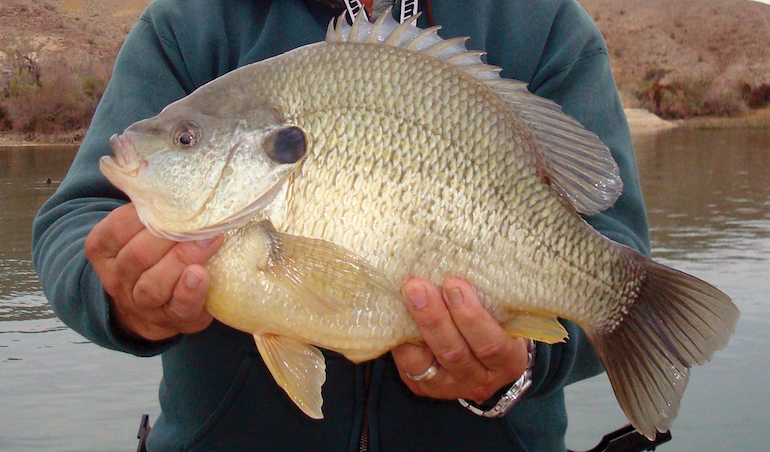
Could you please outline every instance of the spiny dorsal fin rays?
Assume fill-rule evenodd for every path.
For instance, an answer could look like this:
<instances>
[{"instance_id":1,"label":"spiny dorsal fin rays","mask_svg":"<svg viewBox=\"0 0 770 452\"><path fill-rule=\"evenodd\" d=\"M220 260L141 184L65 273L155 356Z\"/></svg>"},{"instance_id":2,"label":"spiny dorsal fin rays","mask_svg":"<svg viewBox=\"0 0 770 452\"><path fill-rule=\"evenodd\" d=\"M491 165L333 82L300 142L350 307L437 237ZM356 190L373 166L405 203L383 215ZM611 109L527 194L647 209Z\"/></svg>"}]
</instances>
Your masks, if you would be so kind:
<instances>
[{"instance_id":1,"label":"spiny dorsal fin rays","mask_svg":"<svg viewBox=\"0 0 770 452\"><path fill-rule=\"evenodd\" d=\"M476 79L481 81L495 78L499 77L499 73L502 69L498 67L481 63L483 64L474 64L466 66L462 66L464 71Z\"/></svg>"},{"instance_id":2,"label":"spiny dorsal fin rays","mask_svg":"<svg viewBox=\"0 0 770 452\"><path fill-rule=\"evenodd\" d=\"M366 41L368 43L378 43L378 37L381 36L382 30L383 25L390 11L389 8L385 13L379 16L371 30L368 37Z\"/></svg>"},{"instance_id":3,"label":"spiny dorsal fin rays","mask_svg":"<svg viewBox=\"0 0 770 452\"><path fill-rule=\"evenodd\" d=\"M327 33L327 43L370 43L402 48L436 58L456 67L497 93L511 107L510 112L530 127L539 145L539 152L553 188L566 197L575 210L586 215L595 214L612 206L620 195L623 187L618 167L609 150L594 133L587 130L575 119L563 113L561 107L554 102L531 93L524 82L500 78L500 68L483 62L481 58L485 52L467 50L465 46L466 37L444 40L437 35L438 27L433 27L423 30L410 25L420 14L413 16L402 24L395 21L388 10L379 17L375 24L370 23L362 13L357 16L352 26L343 18L337 20L336 27L330 27Z\"/></svg>"},{"instance_id":4,"label":"spiny dorsal fin rays","mask_svg":"<svg viewBox=\"0 0 770 452\"><path fill-rule=\"evenodd\" d=\"M417 52L420 52L428 48L432 45L434 45L436 41L426 38L430 37L434 37L439 39L436 35L438 31L443 27L439 26L434 26L424 30L419 34L412 39L404 48L410 50Z\"/></svg>"},{"instance_id":5,"label":"spiny dorsal fin rays","mask_svg":"<svg viewBox=\"0 0 770 452\"><path fill-rule=\"evenodd\" d=\"M368 29L362 28L362 24L367 21L365 13L361 12L356 17L349 32L348 39L351 42L364 42L368 36Z\"/></svg>"},{"instance_id":6,"label":"spiny dorsal fin rays","mask_svg":"<svg viewBox=\"0 0 770 452\"><path fill-rule=\"evenodd\" d=\"M469 37L462 36L439 41L421 52L424 54L441 60L448 58L448 55L453 55L457 54L456 48L460 48L465 49L465 42L469 40ZM479 56L483 54L483 52L479 54Z\"/></svg>"},{"instance_id":7,"label":"spiny dorsal fin rays","mask_svg":"<svg viewBox=\"0 0 770 452\"><path fill-rule=\"evenodd\" d=\"M420 30L410 27L419 17L422 14L417 13L392 31L384 42L383 44L395 47L401 47L410 41L414 37L412 32ZM386 18L390 16L389 12L385 14Z\"/></svg>"},{"instance_id":8,"label":"spiny dorsal fin rays","mask_svg":"<svg viewBox=\"0 0 770 452\"><path fill-rule=\"evenodd\" d=\"M330 21L327 27L327 31L325 39L326 42L338 42L336 36L336 32L337 28L335 28L334 23L334 21Z\"/></svg>"},{"instance_id":9,"label":"spiny dorsal fin rays","mask_svg":"<svg viewBox=\"0 0 770 452\"><path fill-rule=\"evenodd\" d=\"M336 24L332 21L327 31L326 42L331 43L376 43L393 47L399 47L428 55L445 61L458 67L485 64L480 58L485 52L467 50L464 44L469 38L461 37L445 40L437 35L440 26L421 29L411 25L421 16L419 12L401 24L394 20L389 10L378 18L374 25L361 14L357 15L352 26L344 19L344 15L337 19ZM489 74L482 75L482 80L492 78L499 80L499 68L489 65L490 73L495 75L489 78Z\"/></svg>"},{"instance_id":10,"label":"spiny dorsal fin rays","mask_svg":"<svg viewBox=\"0 0 770 452\"><path fill-rule=\"evenodd\" d=\"M487 54L486 52L480 51L469 51L463 52L444 59L447 63L462 67L465 66L475 66L484 65L483 63L479 63L480 57ZM486 65L488 71L494 72L495 74L500 72L501 68L491 65Z\"/></svg>"}]
</instances>

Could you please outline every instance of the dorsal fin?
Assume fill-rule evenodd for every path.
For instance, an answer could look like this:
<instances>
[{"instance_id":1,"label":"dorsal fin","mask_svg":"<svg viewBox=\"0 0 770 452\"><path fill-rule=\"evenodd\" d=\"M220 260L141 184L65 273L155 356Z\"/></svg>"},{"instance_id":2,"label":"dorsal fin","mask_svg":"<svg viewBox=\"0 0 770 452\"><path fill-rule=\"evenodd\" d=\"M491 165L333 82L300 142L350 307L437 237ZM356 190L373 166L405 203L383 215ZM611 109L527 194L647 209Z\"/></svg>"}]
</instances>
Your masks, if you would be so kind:
<instances>
[{"instance_id":1,"label":"dorsal fin","mask_svg":"<svg viewBox=\"0 0 770 452\"><path fill-rule=\"evenodd\" d=\"M343 17L330 23L326 38L326 43L365 43L397 47L431 56L459 68L464 72L498 94L510 106L510 111L530 128L538 143L540 156L552 187L564 196L578 212L588 215L592 215L612 206L620 195L623 187L618 167L609 150L594 133L584 128L577 120L563 113L561 107L552 101L530 93L525 83L500 77L500 68L483 62L481 58L485 53L466 49L465 44L468 38L454 38L445 40L437 35L438 27L422 29L410 25L419 14L400 24L387 12L381 15L373 25L361 14L357 15L351 27Z\"/></svg>"}]
</instances>

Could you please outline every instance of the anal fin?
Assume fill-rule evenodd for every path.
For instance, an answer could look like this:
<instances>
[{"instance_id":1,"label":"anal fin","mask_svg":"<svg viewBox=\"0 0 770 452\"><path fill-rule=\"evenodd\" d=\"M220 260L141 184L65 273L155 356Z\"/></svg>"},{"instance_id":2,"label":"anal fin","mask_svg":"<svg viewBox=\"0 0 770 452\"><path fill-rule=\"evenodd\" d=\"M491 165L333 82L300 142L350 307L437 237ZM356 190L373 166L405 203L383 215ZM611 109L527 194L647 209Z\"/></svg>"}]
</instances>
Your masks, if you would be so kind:
<instances>
[{"instance_id":1,"label":"anal fin","mask_svg":"<svg viewBox=\"0 0 770 452\"><path fill-rule=\"evenodd\" d=\"M303 412L313 419L323 419L322 406L323 402L322 393L322 386L325 382L326 376L325 360L320 350L313 346L287 337L270 334L260 335L255 334L254 338L258 349L265 363L276 381Z\"/></svg>"},{"instance_id":2,"label":"anal fin","mask_svg":"<svg viewBox=\"0 0 770 452\"><path fill-rule=\"evenodd\" d=\"M529 338L533 340L550 344L564 342L568 337L568 333L556 317L546 317L526 312L520 312L510 319L500 325L512 336Z\"/></svg>"}]
</instances>

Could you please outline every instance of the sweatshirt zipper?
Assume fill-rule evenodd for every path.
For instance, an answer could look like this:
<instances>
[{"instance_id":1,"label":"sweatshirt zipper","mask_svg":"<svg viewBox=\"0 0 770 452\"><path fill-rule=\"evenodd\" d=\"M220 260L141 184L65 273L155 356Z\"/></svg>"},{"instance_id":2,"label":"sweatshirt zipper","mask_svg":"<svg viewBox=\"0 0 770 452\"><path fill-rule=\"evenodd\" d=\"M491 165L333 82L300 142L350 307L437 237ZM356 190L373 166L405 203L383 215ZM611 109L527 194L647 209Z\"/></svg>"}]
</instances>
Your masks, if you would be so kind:
<instances>
[{"instance_id":1,"label":"sweatshirt zipper","mask_svg":"<svg viewBox=\"0 0 770 452\"><path fill-rule=\"evenodd\" d=\"M373 361L369 361L365 363L364 372L364 391L363 416L359 444L359 452L367 452L369 449L369 426L368 409L369 393L372 379Z\"/></svg>"}]
</instances>

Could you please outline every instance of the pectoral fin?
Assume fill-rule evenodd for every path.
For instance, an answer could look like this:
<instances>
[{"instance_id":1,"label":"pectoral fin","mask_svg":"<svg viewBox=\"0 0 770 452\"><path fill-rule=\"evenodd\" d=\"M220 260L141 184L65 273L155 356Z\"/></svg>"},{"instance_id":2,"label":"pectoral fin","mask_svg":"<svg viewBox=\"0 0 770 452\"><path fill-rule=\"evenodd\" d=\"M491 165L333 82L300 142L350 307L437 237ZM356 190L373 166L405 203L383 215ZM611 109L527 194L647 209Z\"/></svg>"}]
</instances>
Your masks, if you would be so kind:
<instances>
[{"instance_id":1,"label":"pectoral fin","mask_svg":"<svg viewBox=\"0 0 770 452\"><path fill-rule=\"evenodd\" d=\"M513 336L529 338L533 340L550 344L564 342L568 337L568 333L556 317L547 317L525 312L520 312L506 322L502 323L502 327Z\"/></svg>"},{"instance_id":2,"label":"pectoral fin","mask_svg":"<svg viewBox=\"0 0 770 452\"><path fill-rule=\"evenodd\" d=\"M264 271L271 281L303 303L309 308L323 314L337 312L355 305L367 297L384 296L403 299L391 282L359 256L339 246L327 241L291 235L273 230L269 232L271 246L269 261Z\"/></svg>"},{"instance_id":3,"label":"pectoral fin","mask_svg":"<svg viewBox=\"0 0 770 452\"><path fill-rule=\"evenodd\" d=\"M326 371L325 360L320 350L313 346L287 337L269 334L259 335L254 334L254 338L259 352L278 385L283 388L288 395L303 412L313 419L323 419L322 407L323 401L321 390L326 378Z\"/></svg>"}]
</instances>

